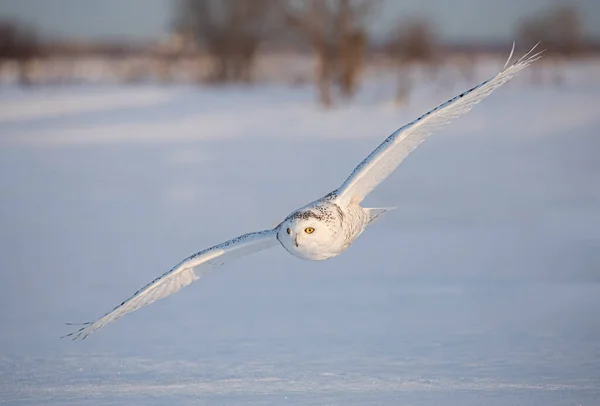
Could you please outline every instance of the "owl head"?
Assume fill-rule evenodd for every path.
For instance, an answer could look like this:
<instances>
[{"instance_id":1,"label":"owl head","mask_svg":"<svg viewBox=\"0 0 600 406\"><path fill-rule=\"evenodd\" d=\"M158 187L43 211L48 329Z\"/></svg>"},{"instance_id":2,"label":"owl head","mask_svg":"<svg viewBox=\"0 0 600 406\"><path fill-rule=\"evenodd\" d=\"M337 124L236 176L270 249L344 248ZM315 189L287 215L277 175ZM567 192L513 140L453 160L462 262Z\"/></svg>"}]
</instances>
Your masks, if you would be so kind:
<instances>
[{"instance_id":1,"label":"owl head","mask_svg":"<svg viewBox=\"0 0 600 406\"><path fill-rule=\"evenodd\" d=\"M336 215L326 208L321 207L300 210L287 217L279 226L277 237L285 249L293 255L300 258L310 260L320 260L329 258L336 255L340 252L341 245L339 240L341 227L341 221Z\"/></svg>"}]
</instances>

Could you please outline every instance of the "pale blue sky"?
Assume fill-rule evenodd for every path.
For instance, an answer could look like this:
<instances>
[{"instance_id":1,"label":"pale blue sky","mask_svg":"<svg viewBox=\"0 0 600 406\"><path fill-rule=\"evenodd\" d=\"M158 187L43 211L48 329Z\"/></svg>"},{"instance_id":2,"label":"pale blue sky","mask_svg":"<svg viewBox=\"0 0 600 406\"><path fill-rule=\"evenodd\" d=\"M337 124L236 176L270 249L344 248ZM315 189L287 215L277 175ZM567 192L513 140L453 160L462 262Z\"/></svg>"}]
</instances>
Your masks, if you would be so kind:
<instances>
[{"instance_id":1,"label":"pale blue sky","mask_svg":"<svg viewBox=\"0 0 600 406\"><path fill-rule=\"evenodd\" d=\"M173 0L0 0L0 18L17 18L30 24L38 29L42 35L48 37L69 37L85 40L115 40L122 39L143 41L160 39L168 33L173 17ZM600 0L396 0L387 0L377 18L373 19L372 29L376 33L384 32L394 21L415 16L425 16L433 21L438 32L444 41L465 40L501 40L512 41L515 28L521 18L533 15L553 5L567 2L578 5L582 12L588 36L600 39Z\"/></svg>"}]
</instances>

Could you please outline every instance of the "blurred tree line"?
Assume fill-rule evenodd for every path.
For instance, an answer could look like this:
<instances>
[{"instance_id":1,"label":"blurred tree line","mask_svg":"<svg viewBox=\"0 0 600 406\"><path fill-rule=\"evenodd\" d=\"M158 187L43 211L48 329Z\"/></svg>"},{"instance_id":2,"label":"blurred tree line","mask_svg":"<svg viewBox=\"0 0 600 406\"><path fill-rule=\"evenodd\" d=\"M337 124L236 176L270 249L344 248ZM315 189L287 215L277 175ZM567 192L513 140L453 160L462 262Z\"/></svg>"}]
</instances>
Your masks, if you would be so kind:
<instances>
[{"instance_id":1,"label":"blurred tree line","mask_svg":"<svg viewBox=\"0 0 600 406\"><path fill-rule=\"evenodd\" d=\"M213 68L208 78L214 82L250 82L255 61L260 49L270 44L291 44L311 49L316 61L314 76L320 102L327 107L332 105L337 94L344 99L352 98L359 86L366 54L373 44L366 27L379 10L381 2L377 0L179 0L176 30L190 39L211 57ZM391 29L386 42L380 49L393 61L399 74L396 100L401 103L411 91L410 70L415 65L427 67L428 75L435 76L440 62L440 42L430 20L415 18L400 21ZM540 41L548 54L555 58L571 57L585 51L582 21L575 6L558 6L550 9L544 14L523 20L518 28L516 36L521 47L529 47ZM466 79L472 79L472 60L462 59L459 68Z\"/></svg>"},{"instance_id":2,"label":"blurred tree line","mask_svg":"<svg viewBox=\"0 0 600 406\"><path fill-rule=\"evenodd\" d=\"M30 71L31 63L38 57L42 56L43 50L38 42L33 30L13 21L4 21L0 20L0 62L8 61L17 65L18 78L20 84L27 85L31 84Z\"/></svg>"},{"instance_id":3,"label":"blurred tree line","mask_svg":"<svg viewBox=\"0 0 600 406\"><path fill-rule=\"evenodd\" d=\"M387 63L391 63L398 76L396 100L401 103L410 94L412 85L411 74L416 70L435 79L448 45L441 42L431 22L422 18L403 19L388 28L388 36L376 43L369 35L368 27L376 22L377 14L382 11L382 0L173 0L176 8L173 35L187 45L168 50L144 50L145 55L159 61L159 77L168 79L171 67L183 58L209 60L209 70L201 78L215 84L253 82L257 58L261 52L271 49L310 52L314 60L314 78L319 102L328 108L337 101L351 98L359 89L367 55L383 55ZM581 18L577 9L570 6L556 6L543 14L524 19L517 28L518 44L524 48L541 41L550 59L556 60L580 54L587 50ZM31 67L49 54L56 55L57 49L77 55L81 50L76 47L52 47L38 41L33 31L16 22L0 21L0 69L3 61L18 67L19 81L24 84L31 83ZM127 58L132 52L126 43L94 48L114 61ZM473 64L469 57L457 58L455 63L464 79L472 80ZM131 69L131 78L144 74Z\"/></svg>"}]
</instances>

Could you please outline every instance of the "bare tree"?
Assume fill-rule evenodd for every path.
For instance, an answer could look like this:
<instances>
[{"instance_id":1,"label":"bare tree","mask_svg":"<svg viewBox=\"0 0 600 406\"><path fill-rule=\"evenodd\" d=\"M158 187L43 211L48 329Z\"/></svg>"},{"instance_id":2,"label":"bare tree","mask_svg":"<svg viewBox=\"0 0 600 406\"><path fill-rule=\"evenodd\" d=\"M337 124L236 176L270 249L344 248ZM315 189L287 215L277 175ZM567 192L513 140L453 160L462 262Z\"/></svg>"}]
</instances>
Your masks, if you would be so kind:
<instances>
[{"instance_id":1,"label":"bare tree","mask_svg":"<svg viewBox=\"0 0 600 406\"><path fill-rule=\"evenodd\" d=\"M343 97L350 97L355 93L361 71L367 40L367 34L364 26L368 16L378 2L377 0L290 0L285 3L285 10L286 22L290 24L309 41L315 53L317 60L316 78L320 101L324 106L329 107L333 104L333 84L338 82Z\"/></svg>"},{"instance_id":2,"label":"bare tree","mask_svg":"<svg viewBox=\"0 0 600 406\"><path fill-rule=\"evenodd\" d=\"M549 62L555 65L559 64L561 60L572 57L576 55L584 50L583 24L579 12L577 8L569 5L562 5L551 9L542 16L523 20L519 27L519 36L524 43L529 46L541 41L546 51L547 56L544 62ZM532 72L534 81L541 82L542 79L538 64L538 69L533 69ZM562 82L562 77L557 71L554 78L555 82Z\"/></svg>"},{"instance_id":3,"label":"bare tree","mask_svg":"<svg viewBox=\"0 0 600 406\"><path fill-rule=\"evenodd\" d=\"M31 85L31 80L30 69L31 61L36 57L41 56L41 49L33 32L25 27L16 22L10 21L0 21L0 62L5 61L11 61L17 63L19 75L19 82L23 85Z\"/></svg>"},{"instance_id":4,"label":"bare tree","mask_svg":"<svg viewBox=\"0 0 600 406\"><path fill-rule=\"evenodd\" d=\"M583 26L579 12L575 7L562 5L549 10L546 14L538 18L533 18L522 22L520 29L520 34L523 39L531 44L540 41L543 43L547 53L567 57L573 56L583 49Z\"/></svg>"},{"instance_id":5,"label":"bare tree","mask_svg":"<svg viewBox=\"0 0 600 406\"><path fill-rule=\"evenodd\" d=\"M338 82L342 94L345 98L349 98L353 96L357 90L359 78L363 70L363 62L366 49L367 38L365 32L361 30L357 30L346 33L340 45Z\"/></svg>"},{"instance_id":6,"label":"bare tree","mask_svg":"<svg viewBox=\"0 0 600 406\"><path fill-rule=\"evenodd\" d=\"M437 45L436 36L431 24L428 20L419 19L402 22L396 31L395 37L390 45L392 51L403 63L424 62L431 62L434 58Z\"/></svg>"},{"instance_id":7,"label":"bare tree","mask_svg":"<svg viewBox=\"0 0 600 406\"><path fill-rule=\"evenodd\" d=\"M401 23L396 31L395 35L389 43L389 50L393 59L397 64L400 75L395 99L398 104L405 102L411 90L412 85L410 76L412 65L417 63L427 65L431 68L430 72L432 76L436 74L437 68L436 54L437 42L436 35L429 21L422 19L416 19Z\"/></svg>"},{"instance_id":8,"label":"bare tree","mask_svg":"<svg viewBox=\"0 0 600 406\"><path fill-rule=\"evenodd\" d=\"M274 0L180 0L177 27L179 31L188 34L197 44L205 50L212 60L214 68L210 79L217 82L249 82L251 78L251 72L258 49L277 24L278 1Z\"/></svg>"}]
</instances>

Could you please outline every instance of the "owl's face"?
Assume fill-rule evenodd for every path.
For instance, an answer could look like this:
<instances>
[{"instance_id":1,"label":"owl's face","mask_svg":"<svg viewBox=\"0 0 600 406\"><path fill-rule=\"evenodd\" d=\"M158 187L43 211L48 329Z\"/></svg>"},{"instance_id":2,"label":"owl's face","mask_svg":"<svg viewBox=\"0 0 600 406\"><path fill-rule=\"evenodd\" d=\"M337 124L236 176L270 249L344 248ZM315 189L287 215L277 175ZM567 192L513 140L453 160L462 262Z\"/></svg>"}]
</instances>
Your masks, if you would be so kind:
<instances>
[{"instance_id":1,"label":"owl's face","mask_svg":"<svg viewBox=\"0 0 600 406\"><path fill-rule=\"evenodd\" d=\"M286 250L298 258L310 260L320 260L327 259L340 253L338 238L339 225L328 216L311 210L312 211L300 211L288 217L279 227L277 238Z\"/></svg>"}]
</instances>

